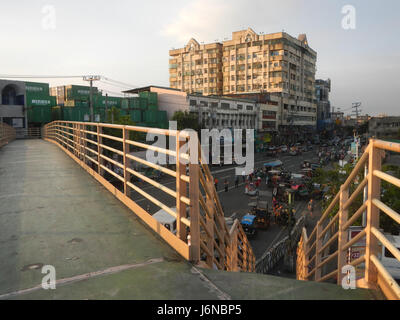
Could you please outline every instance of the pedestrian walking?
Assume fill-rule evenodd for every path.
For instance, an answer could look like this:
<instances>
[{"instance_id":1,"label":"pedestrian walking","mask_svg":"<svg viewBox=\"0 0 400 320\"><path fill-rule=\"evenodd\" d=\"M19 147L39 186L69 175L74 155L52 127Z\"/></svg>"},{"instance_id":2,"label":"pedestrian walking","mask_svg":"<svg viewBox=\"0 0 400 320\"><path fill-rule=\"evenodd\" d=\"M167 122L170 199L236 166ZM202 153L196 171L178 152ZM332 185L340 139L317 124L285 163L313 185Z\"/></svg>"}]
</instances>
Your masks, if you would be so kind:
<instances>
[{"instance_id":1,"label":"pedestrian walking","mask_svg":"<svg viewBox=\"0 0 400 320\"><path fill-rule=\"evenodd\" d=\"M268 186L269 181L269 177L267 174L266 176L266 185Z\"/></svg>"},{"instance_id":2,"label":"pedestrian walking","mask_svg":"<svg viewBox=\"0 0 400 320\"><path fill-rule=\"evenodd\" d=\"M218 179L216 178L214 179L215 189L218 190Z\"/></svg>"},{"instance_id":3,"label":"pedestrian walking","mask_svg":"<svg viewBox=\"0 0 400 320\"><path fill-rule=\"evenodd\" d=\"M243 183L244 183L246 179L246 175L245 171L242 171L242 175Z\"/></svg>"},{"instance_id":4,"label":"pedestrian walking","mask_svg":"<svg viewBox=\"0 0 400 320\"><path fill-rule=\"evenodd\" d=\"M238 188L239 182L239 177L237 176L235 176L235 188Z\"/></svg>"},{"instance_id":5,"label":"pedestrian walking","mask_svg":"<svg viewBox=\"0 0 400 320\"><path fill-rule=\"evenodd\" d=\"M311 199L308 204L308 208L310 215L310 217L313 217L314 204L313 199Z\"/></svg>"},{"instance_id":6,"label":"pedestrian walking","mask_svg":"<svg viewBox=\"0 0 400 320\"><path fill-rule=\"evenodd\" d=\"M228 192L229 186L228 180L226 178L224 183L225 191L226 192Z\"/></svg>"}]
</instances>

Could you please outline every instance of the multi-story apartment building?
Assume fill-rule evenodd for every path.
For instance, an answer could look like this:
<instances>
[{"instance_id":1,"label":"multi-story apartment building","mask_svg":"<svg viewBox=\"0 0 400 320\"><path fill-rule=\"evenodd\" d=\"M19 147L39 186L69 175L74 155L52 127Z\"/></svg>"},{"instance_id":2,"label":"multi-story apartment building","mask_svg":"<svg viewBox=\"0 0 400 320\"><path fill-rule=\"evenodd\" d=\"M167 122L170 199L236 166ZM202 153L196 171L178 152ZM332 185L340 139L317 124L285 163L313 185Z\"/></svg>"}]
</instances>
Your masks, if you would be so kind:
<instances>
[{"instance_id":1,"label":"multi-story apartment building","mask_svg":"<svg viewBox=\"0 0 400 320\"><path fill-rule=\"evenodd\" d=\"M169 51L171 58L169 62L170 78L170 87L182 90L188 93L196 93L206 95L222 95L223 80L222 69L222 61L223 47L221 43L216 43L200 45L193 37L184 48Z\"/></svg>"},{"instance_id":2,"label":"multi-story apartment building","mask_svg":"<svg viewBox=\"0 0 400 320\"><path fill-rule=\"evenodd\" d=\"M400 130L400 117L396 116L387 116L385 117L374 117L370 118L369 123L369 136L378 139L393 138L398 139Z\"/></svg>"},{"instance_id":3,"label":"multi-story apartment building","mask_svg":"<svg viewBox=\"0 0 400 320\"><path fill-rule=\"evenodd\" d=\"M239 95L251 93L269 93L271 98L274 97L278 100L279 130L282 134L288 137L300 138L305 135L310 135L317 123L317 108L315 92L316 52L308 46L306 35L300 35L297 39L284 32L269 34L257 34L250 27L249 29L232 33L232 39L221 43L202 45L192 38L185 48L170 51L170 86L190 93L200 93L204 95Z\"/></svg>"},{"instance_id":4,"label":"multi-story apartment building","mask_svg":"<svg viewBox=\"0 0 400 320\"><path fill-rule=\"evenodd\" d=\"M329 79L327 80L317 79L315 83L316 96L317 102L317 127L319 131L327 130L328 131L333 129L333 123L331 117L331 106L330 102L329 95L331 91L331 80Z\"/></svg>"}]
</instances>

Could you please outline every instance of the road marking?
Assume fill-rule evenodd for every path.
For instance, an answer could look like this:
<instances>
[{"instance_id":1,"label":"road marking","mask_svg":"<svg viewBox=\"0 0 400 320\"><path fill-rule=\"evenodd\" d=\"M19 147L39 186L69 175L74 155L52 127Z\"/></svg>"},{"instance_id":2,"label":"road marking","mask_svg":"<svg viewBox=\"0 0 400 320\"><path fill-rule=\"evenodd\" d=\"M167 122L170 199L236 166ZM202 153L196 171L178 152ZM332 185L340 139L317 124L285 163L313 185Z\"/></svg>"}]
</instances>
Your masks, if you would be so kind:
<instances>
[{"instance_id":1,"label":"road marking","mask_svg":"<svg viewBox=\"0 0 400 320\"><path fill-rule=\"evenodd\" d=\"M193 274L197 274L204 283L207 288L211 291L217 292L216 293L219 300L232 300L232 299L228 294L224 292L219 288L210 280L197 268L194 265L191 269L191 271Z\"/></svg>"},{"instance_id":2,"label":"road marking","mask_svg":"<svg viewBox=\"0 0 400 320\"><path fill-rule=\"evenodd\" d=\"M67 278L64 278L56 281L56 285L63 285L79 281L87 280L88 279L102 275L112 274L116 273L130 269L147 266L148 265L162 262L165 260L162 258L155 258L146 261L142 263L123 265L112 267L102 270L88 273ZM0 295L0 299L6 299L11 297L29 293L35 291L42 289L42 285L40 285L27 289L21 290Z\"/></svg>"}]
</instances>

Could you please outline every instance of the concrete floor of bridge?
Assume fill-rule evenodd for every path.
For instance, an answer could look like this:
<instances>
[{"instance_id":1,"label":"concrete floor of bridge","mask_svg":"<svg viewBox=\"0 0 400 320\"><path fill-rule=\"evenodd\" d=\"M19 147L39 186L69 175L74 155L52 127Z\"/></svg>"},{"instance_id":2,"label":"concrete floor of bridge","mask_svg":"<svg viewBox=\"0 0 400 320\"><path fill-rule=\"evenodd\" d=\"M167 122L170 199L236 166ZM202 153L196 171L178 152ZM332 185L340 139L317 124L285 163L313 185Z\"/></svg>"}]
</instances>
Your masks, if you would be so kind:
<instances>
[{"instance_id":1,"label":"concrete floor of bridge","mask_svg":"<svg viewBox=\"0 0 400 320\"><path fill-rule=\"evenodd\" d=\"M0 299L235 299L371 299L376 297L371 291L363 290L346 291L334 285L303 282L264 275L222 272L195 268L179 256L152 231L140 222L135 215L55 145L41 140L18 140L0 149ZM42 268L45 264L55 266L57 282L57 290L42 290L41 285L43 277Z\"/></svg>"}]
</instances>

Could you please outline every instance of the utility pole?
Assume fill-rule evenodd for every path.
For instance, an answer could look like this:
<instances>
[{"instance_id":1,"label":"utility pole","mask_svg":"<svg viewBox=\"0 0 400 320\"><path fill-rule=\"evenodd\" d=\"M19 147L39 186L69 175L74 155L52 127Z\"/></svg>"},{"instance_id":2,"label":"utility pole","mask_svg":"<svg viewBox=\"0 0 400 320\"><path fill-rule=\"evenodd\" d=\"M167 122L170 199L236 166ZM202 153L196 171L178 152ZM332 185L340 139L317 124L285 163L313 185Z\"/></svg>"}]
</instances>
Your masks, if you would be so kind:
<instances>
[{"instance_id":1,"label":"utility pole","mask_svg":"<svg viewBox=\"0 0 400 320\"><path fill-rule=\"evenodd\" d=\"M105 118L106 118L105 120L107 124L108 121L108 93L106 93L105 100Z\"/></svg>"},{"instance_id":2,"label":"utility pole","mask_svg":"<svg viewBox=\"0 0 400 320\"><path fill-rule=\"evenodd\" d=\"M90 121L92 122L94 121L94 117L93 100L93 81L99 81L101 78L101 76L84 76L83 79L85 81L89 81L90 83Z\"/></svg>"},{"instance_id":3,"label":"utility pole","mask_svg":"<svg viewBox=\"0 0 400 320\"><path fill-rule=\"evenodd\" d=\"M355 113L356 117L356 127L354 133L354 142L356 145L356 158L358 161L358 132L359 122L358 124L359 119L359 115L361 112L361 108L359 111L360 105L361 107L361 102L356 102L352 104L352 109L354 109L353 113Z\"/></svg>"}]
</instances>

